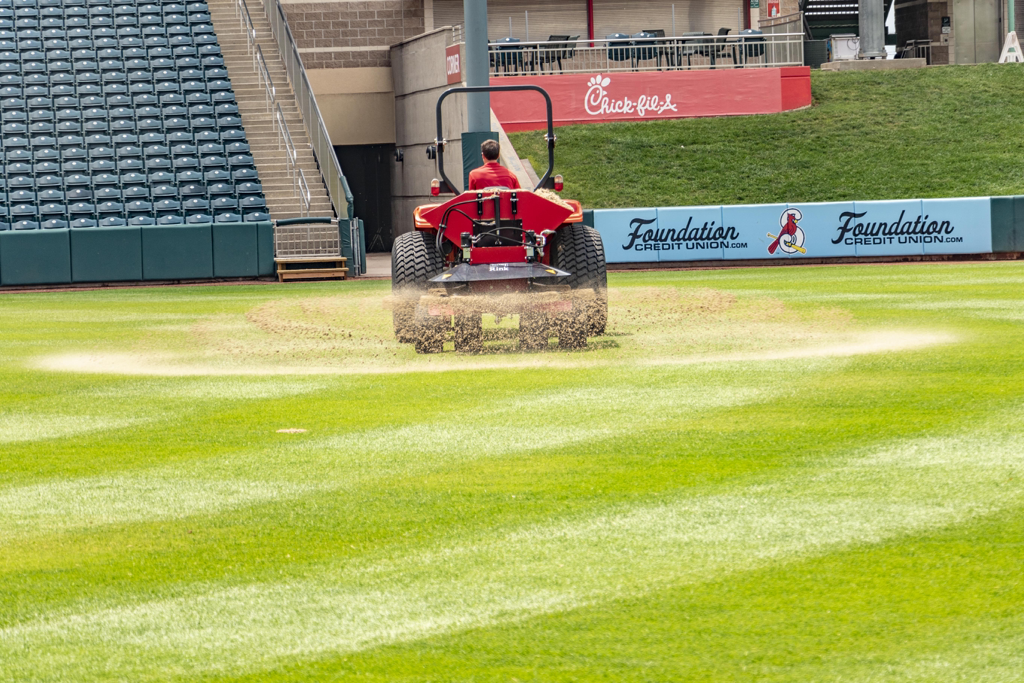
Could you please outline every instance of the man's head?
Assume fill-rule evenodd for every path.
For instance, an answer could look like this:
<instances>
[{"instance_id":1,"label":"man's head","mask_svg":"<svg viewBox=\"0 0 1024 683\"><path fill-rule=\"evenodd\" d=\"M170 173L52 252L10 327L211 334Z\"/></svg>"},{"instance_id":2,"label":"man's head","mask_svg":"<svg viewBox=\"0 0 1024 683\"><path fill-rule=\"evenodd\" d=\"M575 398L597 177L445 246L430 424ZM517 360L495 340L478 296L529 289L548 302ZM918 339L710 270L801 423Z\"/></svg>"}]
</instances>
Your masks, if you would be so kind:
<instances>
[{"instance_id":1,"label":"man's head","mask_svg":"<svg viewBox=\"0 0 1024 683\"><path fill-rule=\"evenodd\" d=\"M500 154L500 150L499 143L495 140L485 140L481 145L481 151L483 158L487 161L497 161Z\"/></svg>"}]
</instances>

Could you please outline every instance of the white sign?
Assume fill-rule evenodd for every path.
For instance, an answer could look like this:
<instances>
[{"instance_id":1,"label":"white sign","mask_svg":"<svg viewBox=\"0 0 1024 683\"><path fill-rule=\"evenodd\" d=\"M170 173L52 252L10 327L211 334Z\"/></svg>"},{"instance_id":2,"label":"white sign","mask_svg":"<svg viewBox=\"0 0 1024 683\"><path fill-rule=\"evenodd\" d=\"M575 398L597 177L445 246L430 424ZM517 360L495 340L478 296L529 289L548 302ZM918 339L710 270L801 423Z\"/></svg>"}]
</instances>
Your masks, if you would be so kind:
<instances>
[{"instance_id":1,"label":"white sign","mask_svg":"<svg viewBox=\"0 0 1024 683\"><path fill-rule=\"evenodd\" d=\"M1017 63L1024 62L1024 56L1021 51L1021 47L1015 32L1008 33L999 59L999 63Z\"/></svg>"},{"instance_id":2,"label":"white sign","mask_svg":"<svg viewBox=\"0 0 1024 683\"><path fill-rule=\"evenodd\" d=\"M665 94L663 98L657 95L639 95L636 100L626 97L619 99L613 99L606 90L612 80L599 74L590 79L585 97L585 111L592 116L598 116L619 113L636 114L641 117L651 114L660 114L666 111L677 111L676 104L672 102L672 94Z\"/></svg>"}]
</instances>

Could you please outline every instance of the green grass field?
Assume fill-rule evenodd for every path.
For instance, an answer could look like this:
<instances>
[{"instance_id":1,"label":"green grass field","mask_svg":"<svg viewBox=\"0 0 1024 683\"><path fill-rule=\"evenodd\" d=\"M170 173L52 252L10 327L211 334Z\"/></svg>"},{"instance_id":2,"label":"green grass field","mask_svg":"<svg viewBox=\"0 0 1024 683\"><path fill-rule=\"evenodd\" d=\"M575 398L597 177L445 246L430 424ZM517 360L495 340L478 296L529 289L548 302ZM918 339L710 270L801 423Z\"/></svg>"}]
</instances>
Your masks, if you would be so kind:
<instances>
[{"instance_id":1,"label":"green grass field","mask_svg":"<svg viewBox=\"0 0 1024 683\"><path fill-rule=\"evenodd\" d=\"M611 276L609 333L581 352L519 353L500 325L483 355L421 357L391 340L385 282L133 289L0 295L0 680L7 681L818 681L1008 681L1024 679L1024 263L1004 262L623 273Z\"/></svg>"},{"instance_id":2,"label":"green grass field","mask_svg":"<svg viewBox=\"0 0 1024 683\"><path fill-rule=\"evenodd\" d=\"M565 175L565 196L581 200L586 208L702 205L1007 195L1024 193L1024 159L1014 142L1024 138L1024 117L1020 117L1019 84L1024 74L1024 65L991 64L883 72L812 72L812 108L772 115L570 126L557 130L556 171ZM542 132L512 134L516 150L542 172L547 160Z\"/></svg>"}]
</instances>

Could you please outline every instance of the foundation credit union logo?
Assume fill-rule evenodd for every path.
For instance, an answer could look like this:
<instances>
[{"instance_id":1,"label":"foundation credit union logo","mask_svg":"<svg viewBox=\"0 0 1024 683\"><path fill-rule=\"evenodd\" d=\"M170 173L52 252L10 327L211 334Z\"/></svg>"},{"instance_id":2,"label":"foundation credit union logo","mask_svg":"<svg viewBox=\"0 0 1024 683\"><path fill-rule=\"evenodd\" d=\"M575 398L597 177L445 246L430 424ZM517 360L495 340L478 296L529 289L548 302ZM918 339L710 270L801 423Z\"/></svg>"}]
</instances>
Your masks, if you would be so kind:
<instances>
[{"instance_id":1,"label":"foundation credit union logo","mask_svg":"<svg viewBox=\"0 0 1024 683\"><path fill-rule=\"evenodd\" d=\"M598 74L590 79L588 83L588 88L585 98L585 111L592 116L598 116L610 114L634 114L640 117L660 114L666 111L677 111L677 105L673 103L671 94L666 94L662 97L655 95L640 95L635 100L627 96L614 100L608 93L607 89L611 83L611 79Z\"/></svg>"},{"instance_id":2,"label":"foundation credit union logo","mask_svg":"<svg viewBox=\"0 0 1024 683\"><path fill-rule=\"evenodd\" d=\"M802 254L808 253L804 247L805 239L805 233L798 223L803 218L801 210L795 208L791 208L784 211L780 217L780 230L778 236L768 232L767 236L773 240L768 246L768 253L774 255L778 249L787 254L793 254L798 252Z\"/></svg>"}]
</instances>

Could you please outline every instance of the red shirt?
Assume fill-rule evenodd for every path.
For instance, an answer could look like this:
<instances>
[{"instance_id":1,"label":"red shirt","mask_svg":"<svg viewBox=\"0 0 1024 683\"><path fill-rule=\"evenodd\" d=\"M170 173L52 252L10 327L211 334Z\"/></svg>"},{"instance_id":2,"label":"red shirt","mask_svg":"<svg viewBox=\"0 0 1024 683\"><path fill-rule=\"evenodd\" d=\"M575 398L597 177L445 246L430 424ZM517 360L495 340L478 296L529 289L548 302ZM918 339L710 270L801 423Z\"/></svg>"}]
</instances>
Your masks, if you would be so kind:
<instances>
[{"instance_id":1,"label":"red shirt","mask_svg":"<svg viewBox=\"0 0 1024 683\"><path fill-rule=\"evenodd\" d=\"M505 187L511 189L520 189L520 183L515 175L496 161L490 161L471 171L469 175L469 185L468 190L478 190L493 187Z\"/></svg>"}]
</instances>

